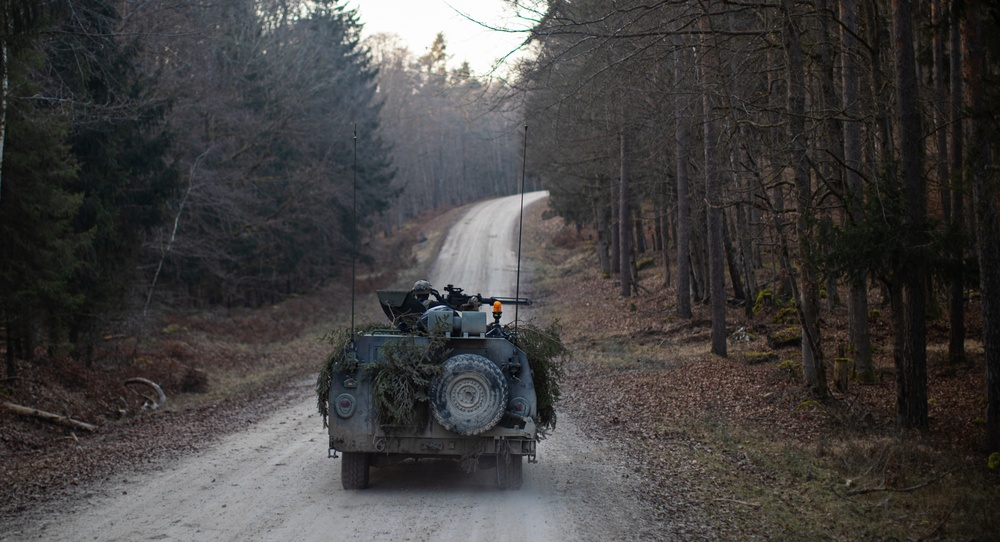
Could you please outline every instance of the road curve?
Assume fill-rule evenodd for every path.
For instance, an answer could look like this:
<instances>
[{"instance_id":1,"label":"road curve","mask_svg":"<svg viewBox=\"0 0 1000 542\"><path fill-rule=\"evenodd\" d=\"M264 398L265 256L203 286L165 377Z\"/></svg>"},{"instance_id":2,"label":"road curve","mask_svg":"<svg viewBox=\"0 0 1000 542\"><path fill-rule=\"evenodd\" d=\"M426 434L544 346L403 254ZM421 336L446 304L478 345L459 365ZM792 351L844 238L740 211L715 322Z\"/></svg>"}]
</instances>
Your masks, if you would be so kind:
<instances>
[{"instance_id":1,"label":"road curve","mask_svg":"<svg viewBox=\"0 0 1000 542\"><path fill-rule=\"evenodd\" d=\"M409 462L373 470L369 489L351 492L341 488L339 460L327 458L327 436L316 410L312 378L297 384L287 405L263 421L231 435L160 470L107 483L90 491L88 499L61 505L42 518L14 530L0 529L0 540L134 541L139 540L194 541L316 541L347 540L438 541L495 541L632 540L651 536L642 532L627 469L614 460L609 444L586 437L570 417L561 411L557 430L538 445L538 464L525 464L524 485L520 491L496 490L491 469L466 475L455 463L443 461ZM493 272L511 274L519 198L503 198L475 205L447 239L432 278L440 284L482 285L484 295L514 295L507 277L496 283ZM525 203L539 201L545 193L526 195ZM494 266L485 276L480 273L485 261Z\"/></svg>"},{"instance_id":2,"label":"road curve","mask_svg":"<svg viewBox=\"0 0 1000 542\"><path fill-rule=\"evenodd\" d=\"M474 205L452 228L443 243L438 258L431 267L428 278L434 287L443 294L445 285L451 284L465 289L466 293L481 293L487 296L502 296L513 297L517 292L517 246L519 229L521 196L516 195L487 200ZM540 191L525 194L523 198L525 208L547 197L547 192ZM523 294L525 277L522 273L521 288Z\"/></svg>"}]
</instances>

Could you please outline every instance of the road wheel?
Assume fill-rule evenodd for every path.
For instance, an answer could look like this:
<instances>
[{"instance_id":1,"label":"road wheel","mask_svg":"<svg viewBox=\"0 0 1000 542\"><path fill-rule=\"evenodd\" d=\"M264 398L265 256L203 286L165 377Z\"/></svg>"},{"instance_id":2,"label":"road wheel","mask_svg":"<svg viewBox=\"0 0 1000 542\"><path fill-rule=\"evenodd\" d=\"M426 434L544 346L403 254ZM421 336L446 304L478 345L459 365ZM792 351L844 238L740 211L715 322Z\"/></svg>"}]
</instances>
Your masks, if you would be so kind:
<instances>
[{"instance_id":1,"label":"road wheel","mask_svg":"<svg viewBox=\"0 0 1000 542\"><path fill-rule=\"evenodd\" d=\"M496 481L498 489L520 490L523 484L522 455L509 455L509 463L502 455L496 458Z\"/></svg>"},{"instance_id":2,"label":"road wheel","mask_svg":"<svg viewBox=\"0 0 1000 542\"><path fill-rule=\"evenodd\" d=\"M506 380L498 367L487 358L473 354L460 354L445 361L442 365L442 373L432 379L429 390L431 409L435 418L441 426L450 431L466 436L476 435L488 430L496 425L504 414L508 400L508 388Z\"/></svg>"},{"instance_id":3,"label":"road wheel","mask_svg":"<svg viewBox=\"0 0 1000 542\"><path fill-rule=\"evenodd\" d=\"M369 478L370 454L361 452L343 452L341 462L342 469L341 476L343 488L348 490L357 489L363 489L368 486Z\"/></svg>"}]
</instances>

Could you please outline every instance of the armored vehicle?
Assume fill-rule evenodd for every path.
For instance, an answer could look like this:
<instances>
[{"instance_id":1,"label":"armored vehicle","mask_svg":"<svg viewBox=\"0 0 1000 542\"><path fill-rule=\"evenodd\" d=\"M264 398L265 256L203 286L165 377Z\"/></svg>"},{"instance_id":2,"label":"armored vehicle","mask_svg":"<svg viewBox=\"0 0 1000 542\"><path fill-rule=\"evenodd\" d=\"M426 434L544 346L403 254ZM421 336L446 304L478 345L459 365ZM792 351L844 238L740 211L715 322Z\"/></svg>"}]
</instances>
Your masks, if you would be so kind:
<instances>
[{"instance_id":1,"label":"armored vehicle","mask_svg":"<svg viewBox=\"0 0 1000 542\"><path fill-rule=\"evenodd\" d=\"M464 294L462 289L448 284L444 297L422 280L411 290L379 290L379 303L394 327L360 333L351 338L340 363L334 364L329 381L329 448L331 457L341 456L342 482L344 489L362 489L368 485L370 468L384 466L412 458L454 459L483 468L495 468L497 486L502 489L520 489L523 480L522 465L525 459L534 463L538 437L536 392L528 357L517 345L517 335L500 325L503 304L530 304L528 299L488 297ZM419 362L430 369L424 382L419 375L409 377L416 382L415 391L397 390L398 384L387 386L379 372L388 366ZM380 411L380 393L387 394L389 401L410 393L415 399L405 405L405 423ZM493 321L477 309L484 304L493 307Z\"/></svg>"}]
</instances>

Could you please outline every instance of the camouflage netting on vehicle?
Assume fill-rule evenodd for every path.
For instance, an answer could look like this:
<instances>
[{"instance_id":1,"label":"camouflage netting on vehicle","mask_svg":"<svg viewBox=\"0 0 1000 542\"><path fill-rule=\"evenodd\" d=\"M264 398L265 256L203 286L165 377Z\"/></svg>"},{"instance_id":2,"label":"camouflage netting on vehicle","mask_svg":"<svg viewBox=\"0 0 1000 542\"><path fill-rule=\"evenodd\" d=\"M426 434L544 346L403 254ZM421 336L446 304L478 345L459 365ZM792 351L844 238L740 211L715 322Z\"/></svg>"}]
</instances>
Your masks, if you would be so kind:
<instances>
[{"instance_id":1,"label":"camouflage netting on vehicle","mask_svg":"<svg viewBox=\"0 0 1000 542\"><path fill-rule=\"evenodd\" d=\"M379 424L383 427L408 426L419 420L415 417L418 403L428 403L428 388L432 378L442 372L441 362L447 357L447 350L444 349L445 339L439 335L422 344L417 342L414 336L408 336L387 342L380 352L381 356L368 366L372 381L372 397Z\"/></svg>"},{"instance_id":2,"label":"camouflage netting on vehicle","mask_svg":"<svg viewBox=\"0 0 1000 542\"><path fill-rule=\"evenodd\" d=\"M345 328L341 330L329 333L326 337L333 348L324 361L318 376L316 386L318 411L323 417L323 427L327 428L330 389L333 374L340 371L354 372L357 367L357 359L347 356L347 347L351 337L351 328ZM376 323L366 323L356 328L357 334L368 333L373 331L390 329L385 325Z\"/></svg>"},{"instance_id":3,"label":"camouflage netting on vehicle","mask_svg":"<svg viewBox=\"0 0 1000 542\"><path fill-rule=\"evenodd\" d=\"M399 426L408 426L415 421L414 414L419 403L428 401L427 391L431 379L441 372L441 363L447 355L444 336L429 337L427 342L415 340L416 334L389 341L380 351L382 356L365 366L370 379L373 404L380 425L384 427ZM327 427L329 393L333 374L342 371L353 373L357 369L358 359L348 355L349 329L341 332L331 339L334 348L326 358L317 380L317 407L324 420L324 427ZM358 327L358 333L368 333L379 330L392 331L381 323Z\"/></svg>"},{"instance_id":4,"label":"camouflage netting on vehicle","mask_svg":"<svg viewBox=\"0 0 1000 542\"><path fill-rule=\"evenodd\" d=\"M555 321L547 327L542 327L532 322L518 324L517 346L525 352L531 366L536 395L538 413L536 421L540 437L546 436L547 432L555 429L556 423L555 403L561 398L559 383L564 376L563 357L569 353L561 340L559 322ZM513 328L509 323L505 328L508 332L512 332Z\"/></svg>"}]
</instances>

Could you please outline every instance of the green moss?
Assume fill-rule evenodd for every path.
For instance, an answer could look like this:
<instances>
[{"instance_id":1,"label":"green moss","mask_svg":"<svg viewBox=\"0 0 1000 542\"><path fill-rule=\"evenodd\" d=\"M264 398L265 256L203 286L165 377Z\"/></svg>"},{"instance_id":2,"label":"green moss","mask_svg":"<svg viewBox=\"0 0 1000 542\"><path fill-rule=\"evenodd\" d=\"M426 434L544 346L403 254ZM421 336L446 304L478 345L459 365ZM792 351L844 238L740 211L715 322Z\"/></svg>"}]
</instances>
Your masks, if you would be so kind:
<instances>
[{"instance_id":1,"label":"green moss","mask_svg":"<svg viewBox=\"0 0 1000 542\"><path fill-rule=\"evenodd\" d=\"M756 298L752 311L754 315L759 314L763 309L766 304L773 304L773 291L766 289L759 291Z\"/></svg>"},{"instance_id":2,"label":"green moss","mask_svg":"<svg viewBox=\"0 0 1000 542\"><path fill-rule=\"evenodd\" d=\"M775 361L777 361L778 357L775 353L771 352L747 351L743 354L746 363L751 365Z\"/></svg>"},{"instance_id":3,"label":"green moss","mask_svg":"<svg viewBox=\"0 0 1000 542\"><path fill-rule=\"evenodd\" d=\"M798 314L795 308L791 307L786 307L781 309L780 309L774 318L774 323L781 324L798 323Z\"/></svg>"},{"instance_id":4,"label":"green moss","mask_svg":"<svg viewBox=\"0 0 1000 542\"><path fill-rule=\"evenodd\" d=\"M796 327L788 327L776 331L768 335L768 345L773 349L777 349L792 346L797 346L801 344L801 330Z\"/></svg>"}]
</instances>

